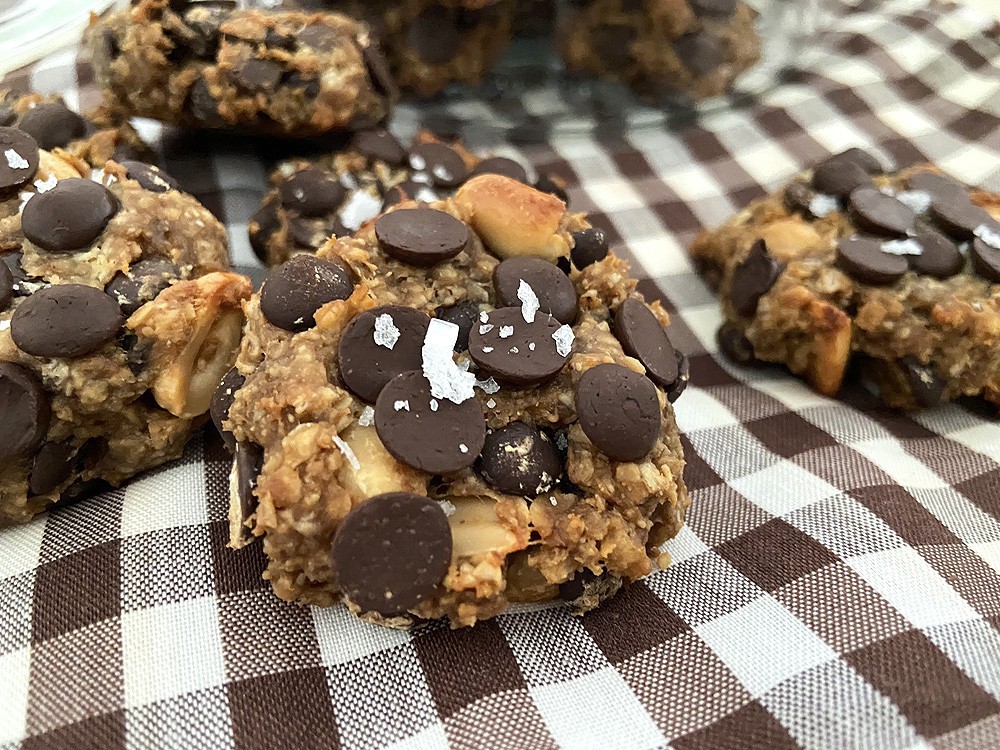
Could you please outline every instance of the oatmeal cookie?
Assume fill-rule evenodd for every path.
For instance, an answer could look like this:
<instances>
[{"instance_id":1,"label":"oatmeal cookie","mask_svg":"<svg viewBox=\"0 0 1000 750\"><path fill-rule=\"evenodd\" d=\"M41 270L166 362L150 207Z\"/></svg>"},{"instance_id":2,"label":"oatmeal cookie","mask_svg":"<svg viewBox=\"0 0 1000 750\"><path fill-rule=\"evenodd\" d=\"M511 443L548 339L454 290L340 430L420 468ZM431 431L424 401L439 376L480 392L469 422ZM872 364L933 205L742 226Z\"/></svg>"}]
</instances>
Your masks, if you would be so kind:
<instances>
[{"instance_id":1,"label":"oatmeal cookie","mask_svg":"<svg viewBox=\"0 0 1000 750\"><path fill-rule=\"evenodd\" d=\"M0 374L0 400L4 411L0 426L0 526L28 520L54 502L72 499L102 483L118 484L134 474L179 456L189 436L203 421L217 383L232 364L243 321L241 305L251 292L248 279L227 272L226 231L193 197L180 192L168 174L140 162L107 162L105 170L93 172L88 164L63 149L44 150L23 130L0 126Z\"/></svg>"},{"instance_id":2,"label":"oatmeal cookie","mask_svg":"<svg viewBox=\"0 0 1000 750\"><path fill-rule=\"evenodd\" d=\"M737 361L748 363L756 359L785 364L823 394L835 395L853 358L889 406L907 409L927 407L963 396L980 397L1000 405L1000 196L966 186L926 164L890 173L871 155L856 148L829 158L770 197L755 202L715 230L702 232L691 251L711 283L719 285L726 322L719 334L720 347Z\"/></svg>"},{"instance_id":3,"label":"oatmeal cookie","mask_svg":"<svg viewBox=\"0 0 1000 750\"><path fill-rule=\"evenodd\" d=\"M93 22L87 34L95 68L108 111L152 118L190 127L239 129L244 132L309 137L374 125L388 118L396 93L386 62L365 25L342 14L234 9L231 4L156 0L145 0Z\"/></svg>"},{"instance_id":4,"label":"oatmeal cookie","mask_svg":"<svg viewBox=\"0 0 1000 750\"><path fill-rule=\"evenodd\" d=\"M505 176L486 174L468 180L453 197L426 204L403 200L350 236L329 240L316 255L299 255L275 268L246 307L247 325L237 364L219 389L212 415L235 451L232 481L231 544L238 548L261 536L268 561L265 576L282 599L327 606L343 596L352 612L370 621L402 628L418 618L448 617L457 628L494 616L512 602L566 599L581 609L594 608L625 582L649 573L662 543L679 531L689 502L682 476L684 461L672 405L687 383L686 359L674 349L667 334L668 316L658 303L645 304L625 262L608 251L606 238L558 199Z\"/></svg>"}]
</instances>

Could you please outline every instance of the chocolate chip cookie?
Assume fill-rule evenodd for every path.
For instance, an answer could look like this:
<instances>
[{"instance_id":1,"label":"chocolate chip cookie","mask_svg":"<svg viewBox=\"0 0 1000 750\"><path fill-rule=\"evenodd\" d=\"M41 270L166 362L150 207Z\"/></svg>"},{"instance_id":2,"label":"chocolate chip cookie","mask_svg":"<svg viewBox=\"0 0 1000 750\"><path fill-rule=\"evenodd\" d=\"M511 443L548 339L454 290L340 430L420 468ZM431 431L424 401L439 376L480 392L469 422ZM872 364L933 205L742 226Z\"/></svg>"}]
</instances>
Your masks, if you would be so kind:
<instances>
[{"instance_id":1,"label":"chocolate chip cookie","mask_svg":"<svg viewBox=\"0 0 1000 750\"><path fill-rule=\"evenodd\" d=\"M678 531L689 502L682 476L684 462L672 405L687 384L687 360L671 345L666 311L638 295L626 263L608 250L605 236L555 197L505 176L485 173L466 181L451 198L420 203L404 199L354 234L327 241L315 255L299 255L275 268L248 305L245 336L235 368L220 386L212 414L234 448L230 543L238 548L261 536L268 562L265 575L280 598L327 606L343 596L353 613L373 622L404 628L418 618L448 617L456 628L496 615L513 602L567 599L581 610L594 608L626 582L647 574L661 557L659 546Z\"/></svg>"},{"instance_id":2,"label":"chocolate chip cookie","mask_svg":"<svg viewBox=\"0 0 1000 750\"><path fill-rule=\"evenodd\" d=\"M163 0L143 0L93 23L87 33L97 76L108 110L199 128L236 128L244 132L306 137L373 125L386 119L397 92L384 58L365 25L341 14L237 9L237 3Z\"/></svg>"},{"instance_id":3,"label":"chocolate chip cookie","mask_svg":"<svg viewBox=\"0 0 1000 750\"><path fill-rule=\"evenodd\" d=\"M276 265L299 253L314 253L332 236L343 237L349 235L390 206L407 199L430 202L444 198L470 178L480 174L501 174L526 183L529 178L525 167L514 160L502 157L479 158L457 143L447 143L427 132L421 132L407 148L384 128L373 128L356 134L346 148L317 158L292 160L280 164L270 178L273 186L249 224L250 244L259 258L268 265ZM542 188L559 191L559 186L540 184Z\"/></svg>"},{"instance_id":4,"label":"chocolate chip cookie","mask_svg":"<svg viewBox=\"0 0 1000 750\"><path fill-rule=\"evenodd\" d=\"M655 100L682 94L698 100L719 95L730 89L736 78L760 59L761 41L755 27L757 12L747 4L738 0L575 0L565 18L561 20L558 44L567 69L571 72L594 74L623 82L633 87L640 96Z\"/></svg>"},{"instance_id":5,"label":"chocolate chip cookie","mask_svg":"<svg viewBox=\"0 0 1000 750\"><path fill-rule=\"evenodd\" d=\"M927 407L963 396L982 398L1000 405L1000 196L969 187L926 164L891 173L875 157L856 148L828 158L772 196L753 203L717 229L701 234L691 252L711 281L720 287L726 321L718 339L722 349L744 365L759 360L783 363L826 396L837 393L852 359L889 406L907 409Z\"/></svg>"},{"instance_id":6,"label":"chocolate chip cookie","mask_svg":"<svg viewBox=\"0 0 1000 750\"><path fill-rule=\"evenodd\" d=\"M87 163L64 150L44 151L25 130L0 126L0 399L4 412L0 425L0 526L25 521L55 502L75 498L99 485L117 485L134 474L179 456L189 436L203 421L219 379L231 366L243 322L241 303L251 292L248 279L228 272L225 228L192 197L179 191L169 175L143 162L109 163L94 174Z\"/></svg>"}]
</instances>

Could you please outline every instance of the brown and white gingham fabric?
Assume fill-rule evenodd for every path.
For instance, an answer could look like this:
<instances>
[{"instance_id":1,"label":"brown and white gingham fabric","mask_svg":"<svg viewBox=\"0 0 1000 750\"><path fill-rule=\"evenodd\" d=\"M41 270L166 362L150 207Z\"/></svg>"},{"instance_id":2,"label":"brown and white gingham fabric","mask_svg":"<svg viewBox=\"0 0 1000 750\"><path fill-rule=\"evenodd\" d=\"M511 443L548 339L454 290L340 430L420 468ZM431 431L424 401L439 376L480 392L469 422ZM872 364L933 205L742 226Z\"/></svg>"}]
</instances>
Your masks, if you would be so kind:
<instances>
[{"instance_id":1,"label":"brown and white gingham fabric","mask_svg":"<svg viewBox=\"0 0 1000 750\"><path fill-rule=\"evenodd\" d=\"M688 525L667 547L674 562L581 620L557 606L519 608L474 628L453 632L438 623L411 634L362 625L339 606L323 610L284 604L262 582L260 546L237 552L226 549L227 455L208 433L191 445L184 460L100 497L0 533L0 745L4 748L562 748L948 748L994 748L1000 745L1000 428L995 413L965 403L913 415L886 413L862 388L847 388L840 402L821 397L779 369L737 369L715 353L718 307L683 252L701 226L712 225L826 153L861 144L902 165L926 158L970 182L1000 189L1000 44L986 19L940 3L893 0L832 6L827 31L780 87L747 109L717 113L688 131L566 137L508 152L574 179L570 197L634 259L646 295L662 297L672 313L674 342L691 355L692 385L677 406L693 500ZM207 135L159 140L168 169L227 221L238 263L250 263L244 225L264 188L266 144L238 145ZM67 53L13 76L16 82L95 104L90 73Z\"/></svg>"}]
</instances>

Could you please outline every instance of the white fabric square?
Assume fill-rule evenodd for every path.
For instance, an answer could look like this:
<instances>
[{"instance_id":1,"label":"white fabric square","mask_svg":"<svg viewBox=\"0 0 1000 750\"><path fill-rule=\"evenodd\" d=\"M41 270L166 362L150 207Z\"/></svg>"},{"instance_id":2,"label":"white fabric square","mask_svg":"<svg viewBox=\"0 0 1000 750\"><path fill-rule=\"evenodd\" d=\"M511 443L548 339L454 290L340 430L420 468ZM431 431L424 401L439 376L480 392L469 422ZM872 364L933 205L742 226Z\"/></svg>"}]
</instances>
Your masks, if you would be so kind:
<instances>
[{"instance_id":1,"label":"white fabric square","mask_svg":"<svg viewBox=\"0 0 1000 750\"><path fill-rule=\"evenodd\" d=\"M669 553L673 566L696 557L709 551L709 548L688 525L684 525L674 537L663 544L661 549Z\"/></svg>"},{"instance_id":2,"label":"white fabric square","mask_svg":"<svg viewBox=\"0 0 1000 750\"><path fill-rule=\"evenodd\" d=\"M449 747L448 739L443 727L438 721L413 735L387 746L387 750L439 750Z\"/></svg>"},{"instance_id":3,"label":"white fabric square","mask_svg":"<svg viewBox=\"0 0 1000 750\"><path fill-rule=\"evenodd\" d=\"M382 627L375 627L352 616L344 605L338 604L331 607L310 607L323 666L331 666L344 664L407 644L411 639L411 635L406 631Z\"/></svg>"},{"instance_id":4,"label":"white fabric square","mask_svg":"<svg viewBox=\"0 0 1000 750\"><path fill-rule=\"evenodd\" d=\"M672 236L660 234L654 237L644 237L640 239L628 239L628 247L631 252L638 260L647 277L658 278L692 273L694 269L685 248ZM638 273L639 269L633 267L633 273Z\"/></svg>"},{"instance_id":5,"label":"white fabric square","mask_svg":"<svg viewBox=\"0 0 1000 750\"><path fill-rule=\"evenodd\" d=\"M568 617L564 609L552 609L528 615L500 615L499 623L529 688L533 686L574 679L608 666L607 659L584 628L579 617ZM559 644L558 651L539 648L539 643ZM558 653L560 658L553 659L554 653Z\"/></svg>"},{"instance_id":6,"label":"white fabric square","mask_svg":"<svg viewBox=\"0 0 1000 750\"><path fill-rule=\"evenodd\" d=\"M121 533L123 537L174 528L204 524L208 521L207 517L203 461L179 461L158 472L145 474L127 485L121 520ZM188 456L192 453L189 447Z\"/></svg>"},{"instance_id":7,"label":"white fabric square","mask_svg":"<svg viewBox=\"0 0 1000 750\"><path fill-rule=\"evenodd\" d=\"M126 749L131 750L146 750L151 747L160 750L191 750L195 748L227 748L233 746L233 729L227 693L224 687L220 686L206 690L184 695L136 708L126 710ZM198 716L198 720L192 721L191 716Z\"/></svg>"},{"instance_id":8,"label":"white fabric square","mask_svg":"<svg viewBox=\"0 0 1000 750\"><path fill-rule=\"evenodd\" d=\"M0 579L12 577L25 573L37 567L40 561L40 554L43 537L48 519L47 515L26 524L3 530L3 552L0 556Z\"/></svg>"},{"instance_id":9,"label":"white fabric square","mask_svg":"<svg viewBox=\"0 0 1000 750\"><path fill-rule=\"evenodd\" d=\"M738 425L737 417L722 403L713 397L706 390L693 386L685 391L683 404L679 400L676 410L676 416L679 430L689 435L694 432Z\"/></svg>"},{"instance_id":10,"label":"white fabric square","mask_svg":"<svg viewBox=\"0 0 1000 750\"><path fill-rule=\"evenodd\" d=\"M781 460L772 465L748 475L731 481L730 484L745 497L773 515L781 516L838 494L839 490L817 476L787 460Z\"/></svg>"},{"instance_id":11,"label":"white fabric square","mask_svg":"<svg viewBox=\"0 0 1000 750\"><path fill-rule=\"evenodd\" d=\"M1000 638L1000 633L989 623L979 619L929 628L926 633L930 640L941 649L943 653L980 686L996 699L1000 700Z\"/></svg>"},{"instance_id":12,"label":"white fabric square","mask_svg":"<svg viewBox=\"0 0 1000 750\"><path fill-rule=\"evenodd\" d=\"M839 494L809 507L792 513L786 520L828 548L838 557L846 560L856 556L900 547L906 544L884 521L855 499L845 494Z\"/></svg>"},{"instance_id":13,"label":"white fabric square","mask_svg":"<svg viewBox=\"0 0 1000 750\"><path fill-rule=\"evenodd\" d=\"M0 682L0 733L0 743L15 743L22 739L26 730L27 706L31 652L29 646L0 656L0 674L4 675Z\"/></svg>"},{"instance_id":14,"label":"white fabric square","mask_svg":"<svg viewBox=\"0 0 1000 750\"><path fill-rule=\"evenodd\" d=\"M923 463L906 451L898 441L890 439L856 443L852 447L878 466L903 487L938 488L947 487L946 483Z\"/></svg>"},{"instance_id":15,"label":"white fabric square","mask_svg":"<svg viewBox=\"0 0 1000 750\"><path fill-rule=\"evenodd\" d=\"M722 321L719 305L714 301L709 303L695 307L687 307L677 312L677 316L681 318L697 338L703 349L707 352L717 352L716 334Z\"/></svg>"}]
</instances>

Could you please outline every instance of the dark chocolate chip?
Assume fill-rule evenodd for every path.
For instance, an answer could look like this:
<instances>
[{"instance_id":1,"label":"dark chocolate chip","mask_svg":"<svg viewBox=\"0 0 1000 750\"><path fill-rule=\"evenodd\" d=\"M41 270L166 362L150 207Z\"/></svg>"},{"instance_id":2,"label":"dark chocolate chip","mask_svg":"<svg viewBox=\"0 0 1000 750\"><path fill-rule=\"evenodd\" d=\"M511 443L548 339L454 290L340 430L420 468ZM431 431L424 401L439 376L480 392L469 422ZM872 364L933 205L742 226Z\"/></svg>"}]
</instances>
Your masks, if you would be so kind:
<instances>
[{"instance_id":1,"label":"dark chocolate chip","mask_svg":"<svg viewBox=\"0 0 1000 750\"><path fill-rule=\"evenodd\" d=\"M40 148L47 150L66 146L71 142L85 136L87 128L85 120L78 114L68 109L64 103L58 101L36 105L23 114L18 122L17 127L32 136Z\"/></svg>"},{"instance_id":2,"label":"dark chocolate chip","mask_svg":"<svg viewBox=\"0 0 1000 750\"><path fill-rule=\"evenodd\" d=\"M944 235L936 231L928 230L916 234L914 238L923 248L923 252L918 255L907 256L910 267L915 272L943 279L953 276L960 272L965 266L965 258L955 243Z\"/></svg>"},{"instance_id":3,"label":"dark chocolate chip","mask_svg":"<svg viewBox=\"0 0 1000 750\"><path fill-rule=\"evenodd\" d=\"M377 495L354 507L338 527L332 546L332 563L340 588L351 602L365 612L373 612L386 616L400 615L436 594L448 570L452 555L452 533L446 514L439 503L423 496L402 492Z\"/></svg>"},{"instance_id":4,"label":"dark chocolate chip","mask_svg":"<svg viewBox=\"0 0 1000 750\"><path fill-rule=\"evenodd\" d=\"M689 4L697 17L704 18L708 18L724 20L729 18L734 14L738 4L737 0L690 0Z\"/></svg>"},{"instance_id":5,"label":"dark chocolate chip","mask_svg":"<svg viewBox=\"0 0 1000 750\"><path fill-rule=\"evenodd\" d=\"M15 311L11 319L10 333L15 344L23 351L34 356L50 358L60 357L73 358L90 354L118 335L124 319L116 301L99 289L77 284L67 284L39 290L26 299Z\"/></svg>"},{"instance_id":6,"label":"dark chocolate chip","mask_svg":"<svg viewBox=\"0 0 1000 750\"><path fill-rule=\"evenodd\" d=\"M179 184L174 178L157 166L134 160L126 160L119 163L126 169L126 176L136 181L145 189L155 193L161 193L179 189Z\"/></svg>"},{"instance_id":7,"label":"dark chocolate chip","mask_svg":"<svg viewBox=\"0 0 1000 750\"><path fill-rule=\"evenodd\" d=\"M291 51L296 47L297 35L284 33L278 31L274 28L268 28L265 33L264 40L264 46L270 49L278 49L287 51Z\"/></svg>"},{"instance_id":8,"label":"dark chocolate chip","mask_svg":"<svg viewBox=\"0 0 1000 750\"><path fill-rule=\"evenodd\" d=\"M488 432L477 467L480 474L489 485L500 492L532 498L555 487L563 472L563 462L556 447L545 433L535 427L517 420L507 426Z\"/></svg>"},{"instance_id":9,"label":"dark chocolate chip","mask_svg":"<svg viewBox=\"0 0 1000 750\"><path fill-rule=\"evenodd\" d=\"M732 323L724 323L718 330L716 338L720 349L729 359L738 364L745 366L757 365L758 361L751 343L738 326Z\"/></svg>"},{"instance_id":10,"label":"dark chocolate chip","mask_svg":"<svg viewBox=\"0 0 1000 750\"><path fill-rule=\"evenodd\" d=\"M915 401L921 406L927 408L937 405L942 401L946 384L937 374L932 365L923 364L913 356L905 356L898 362L909 386Z\"/></svg>"},{"instance_id":11,"label":"dark chocolate chip","mask_svg":"<svg viewBox=\"0 0 1000 750\"><path fill-rule=\"evenodd\" d=\"M69 441L60 443L44 442L33 459L29 475L29 491L31 495L36 496L48 494L52 492L69 479L73 472L77 450Z\"/></svg>"},{"instance_id":12,"label":"dark chocolate chip","mask_svg":"<svg viewBox=\"0 0 1000 750\"><path fill-rule=\"evenodd\" d=\"M161 292L169 286L171 281L180 277L180 269L173 263L165 259L146 259L138 262L125 273L118 272L104 290L118 302L124 314L131 315L144 304L154 299Z\"/></svg>"},{"instance_id":13,"label":"dark chocolate chip","mask_svg":"<svg viewBox=\"0 0 1000 750\"><path fill-rule=\"evenodd\" d=\"M375 403L382 389L397 376L405 372L421 368L423 343L431 319L427 315L415 309L399 306L383 306L362 312L349 323L341 336L338 352L341 379L349 390L367 403Z\"/></svg>"},{"instance_id":14,"label":"dark chocolate chip","mask_svg":"<svg viewBox=\"0 0 1000 750\"><path fill-rule=\"evenodd\" d=\"M556 196L565 203L568 203L567 185L565 180L557 175L551 173L543 172L538 175L533 187L539 190Z\"/></svg>"},{"instance_id":15,"label":"dark chocolate chip","mask_svg":"<svg viewBox=\"0 0 1000 750\"><path fill-rule=\"evenodd\" d=\"M496 174L508 177L519 182L526 184L528 183L527 173L524 167L520 164L512 159L501 157L493 157L484 160L477 165L472 171L469 178L484 174Z\"/></svg>"},{"instance_id":16,"label":"dark chocolate chip","mask_svg":"<svg viewBox=\"0 0 1000 750\"><path fill-rule=\"evenodd\" d=\"M559 586L559 597L564 601L571 602L582 598L587 588L593 584L599 577L590 570L585 568L575 573L573 577Z\"/></svg>"},{"instance_id":17,"label":"dark chocolate chip","mask_svg":"<svg viewBox=\"0 0 1000 750\"><path fill-rule=\"evenodd\" d=\"M0 311L5 310L10 303L14 296L14 278L6 264L0 263Z\"/></svg>"},{"instance_id":18,"label":"dark chocolate chip","mask_svg":"<svg viewBox=\"0 0 1000 750\"><path fill-rule=\"evenodd\" d=\"M375 42L362 46L362 57L375 89L391 101L395 101L399 96L399 89L390 71L388 64L384 55Z\"/></svg>"},{"instance_id":19,"label":"dark chocolate chip","mask_svg":"<svg viewBox=\"0 0 1000 750\"><path fill-rule=\"evenodd\" d=\"M244 523L256 512L258 505L258 499L256 495L257 484L264 464L264 453L263 448L252 442L238 442L235 449L235 458L236 486L240 508L241 518ZM241 523L241 531L244 539L249 539L249 530Z\"/></svg>"},{"instance_id":20,"label":"dark chocolate chip","mask_svg":"<svg viewBox=\"0 0 1000 750\"><path fill-rule=\"evenodd\" d=\"M194 118L207 127L220 127L226 124L219 112L218 107L219 102L213 97L207 83L202 77L195 81L190 90L188 100L188 108Z\"/></svg>"},{"instance_id":21,"label":"dark chocolate chip","mask_svg":"<svg viewBox=\"0 0 1000 750\"><path fill-rule=\"evenodd\" d=\"M620 71L627 68L633 63L632 46L638 39L638 32L633 26L624 24L609 24L600 26L593 33L592 43L603 62L608 68Z\"/></svg>"},{"instance_id":22,"label":"dark chocolate chip","mask_svg":"<svg viewBox=\"0 0 1000 750\"><path fill-rule=\"evenodd\" d=\"M812 180L813 187L822 193L846 199L853 191L861 187L869 187L873 185L872 176L854 161L840 155L836 155L824 161L815 167Z\"/></svg>"},{"instance_id":23,"label":"dark chocolate chip","mask_svg":"<svg viewBox=\"0 0 1000 750\"><path fill-rule=\"evenodd\" d=\"M314 313L330 301L348 299L354 291L354 282L348 269L339 262L308 255L298 255L276 268L272 269L262 287L260 294L260 308L267 320L274 325L287 331L300 332L312 328L315 324Z\"/></svg>"},{"instance_id":24,"label":"dark chocolate chip","mask_svg":"<svg viewBox=\"0 0 1000 750\"><path fill-rule=\"evenodd\" d=\"M601 364L584 372L576 386L575 401L579 424L592 443L610 458L621 461L638 461L648 454L655 444L660 434L661 416L656 387L648 378L620 365L614 364Z\"/></svg>"},{"instance_id":25,"label":"dark chocolate chip","mask_svg":"<svg viewBox=\"0 0 1000 750\"><path fill-rule=\"evenodd\" d=\"M250 245L257 257L263 262L267 263L267 244L270 238L280 227L277 202L272 201L263 204L251 218L248 227Z\"/></svg>"},{"instance_id":26,"label":"dark chocolate chip","mask_svg":"<svg viewBox=\"0 0 1000 750\"><path fill-rule=\"evenodd\" d=\"M198 14L190 14L185 20L184 29L172 35L178 47L175 53L188 49L194 56L204 59L208 59L214 57L218 48L220 36L220 26L226 16L225 8L215 8L202 3L203 7Z\"/></svg>"},{"instance_id":27,"label":"dark chocolate chip","mask_svg":"<svg viewBox=\"0 0 1000 750\"><path fill-rule=\"evenodd\" d=\"M448 145L441 143L420 143L411 148L409 160L411 168L418 172L426 173L436 186L451 188L459 186L467 179L469 173L468 168L460 154Z\"/></svg>"},{"instance_id":28,"label":"dark chocolate chip","mask_svg":"<svg viewBox=\"0 0 1000 750\"><path fill-rule=\"evenodd\" d=\"M321 88L320 82L317 78L305 75L297 71L289 74L285 77L284 86L290 89L298 89L306 99L310 100L314 99L319 95Z\"/></svg>"},{"instance_id":29,"label":"dark chocolate chip","mask_svg":"<svg viewBox=\"0 0 1000 750\"><path fill-rule=\"evenodd\" d=\"M9 362L0 362L0 402L3 406L3 417L0 421L0 461L33 452L40 446L48 430L51 414L50 401L38 376L26 368Z\"/></svg>"},{"instance_id":30,"label":"dark chocolate chip","mask_svg":"<svg viewBox=\"0 0 1000 750\"><path fill-rule=\"evenodd\" d=\"M13 108L13 103L9 101L2 101L0 104L0 126L6 127L12 125L16 119L16 114Z\"/></svg>"},{"instance_id":31,"label":"dark chocolate chip","mask_svg":"<svg viewBox=\"0 0 1000 750\"><path fill-rule=\"evenodd\" d=\"M333 224L339 225L339 221L334 216L332 220L326 219L310 219L298 216L294 216L289 219L289 235L296 247L306 249L314 252L320 248L330 237L334 231Z\"/></svg>"},{"instance_id":32,"label":"dark chocolate chip","mask_svg":"<svg viewBox=\"0 0 1000 750\"><path fill-rule=\"evenodd\" d=\"M916 218L915 211L894 197L888 195L873 187L862 187L853 191L849 198L851 212L856 224L865 231L892 236L905 236L912 227Z\"/></svg>"},{"instance_id":33,"label":"dark chocolate chip","mask_svg":"<svg viewBox=\"0 0 1000 750\"><path fill-rule=\"evenodd\" d=\"M608 255L609 245L605 232L598 228L589 228L589 229L573 232L572 236L574 244L571 254L572 262L578 269L582 269L596 262L603 260Z\"/></svg>"},{"instance_id":34,"label":"dark chocolate chip","mask_svg":"<svg viewBox=\"0 0 1000 750\"><path fill-rule=\"evenodd\" d=\"M139 375L145 367L152 350L152 343L147 339L140 340L133 332L125 330L118 338L118 345L124 352L127 365L133 374ZM155 400L151 400L150 407L157 407Z\"/></svg>"},{"instance_id":35,"label":"dark chocolate chip","mask_svg":"<svg viewBox=\"0 0 1000 750\"><path fill-rule=\"evenodd\" d=\"M479 323L480 305L469 301L465 301L450 306L437 308L434 317L455 324L460 328L455 346L455 352L467 351L470 333L473 327Z\"/></svg>"},{"instance_id":36,"label":"dark chocolate chip","mask_svg":"<svg viewBox=\"0 0 1000 750\"><path fill-rule=\"evenodd\" d=\"M617 310L614 320L614 331L626 354L638 360L644 366L649 377L665 389L670 389L676 384L680 374L678 355L669 339L666 331L646 304L637 298L630 297Z\"/></svg>"},{"instance_id":37,"label":"dark chocolate chip","mask_svg":"<svg viewBox=\"0 0 1000 750\"><path fill-rule=\"evenodd\" d=\"M802 182L796 181L789 184L785 189L783 195L784 204L790 210L809 217L813 217L812 208L812 202L817 193L808 185Z\"/></svg>"},{"instance_id":38,"label":"dark chocolate chip","mask_svg":"<svg viewBox=\"0 0 1000 750\"><path fill-rule=\"evenodd\" d=\"M506 307L489 312L486 322L474 327L469 338L469 353L477 365L503 381L517 385L531 385L543 383L553 378L567 361L571 352L570 327L561 325L553 316L538 312L531 324L524 320L521 307Z\"/></svg>"},{"instance_id":39,"label":"dark chocolate chip","mask_svg":"<svg viewBox=\"0 0 1000 750\"><path fill-rule=\"evenodd\" d=\"M934 201L968 203L968 194L964 185L950 177L943 174L932 172L920 172L908 178L908 186L910 190L916 190L925 192L931 195Z\"/></svg>"},{"instance_id":40,"label":"dark chocolate chip","mask_svg":"<svg viewBox=\"0 0 1000 750\"><path fill-rule=\"evenodd\" d=\"M25 184L33 178L37 172L39 161L39 148L37 143L30 135L15 128L0 127L0 151L4 157L0 159L0 190L21 186Z\"/></svg>"},{"instance_id":41,"label":"dark chocolate chip","mask_svg":"<svg viewBox=\"0 0 1000 750\"><path fill-rule=\"evenodd\" d=\"M406 32L406 46L425 62L432 65L447 63L457 55L463 40L463 35L457 26L455 16L441 5L430 5L419 14L410 24Z\"/></svg>"},{"instance_id":42,"label":"dark chocolate chip","mask_svg":"<svg viewBox=\"0 0 1000 750\"><path fill-rule=\"evenodd\" d=\"M695 76L705 75L714 71L726 61L725 50L721 39L706 31L699 31L683 36L674 42L674 49L682 64Z\"/></svg>"},{"instance_id":43,"label":"dark chocolate chip","mask_svg":"<svg viewBox=\"0 0 1000 750\"><path fill-rule=\"evenodd\" d=\"M886 252L881 249L884 239L859 235L842 239L838 242L836 260L837 265L855 279L863 283L875 285L885 285L893 283L904 275L908 269L908 262L904 256Z\"/></svg>"},{"instance_id":44,"label":"dark chocolate chip","mask_svg":"<svg viewBox=\"0 0 1000 750\"><path fill-rule=\"evenodd\" d=\"M313 217L322 216L337 209L345 198L347 190L338 179L336 175L314 167L306 167L281 183L279 188L282 204L287 208L297 210L302 216Z\"/></svg>"},{"instance_id":45,"label":"dark chocolate chip","mask_svg":"<svg viewBox=\"0 0 1000 750\"><path fill-rule=\"evenodd\" d=\"M299 33L297 39L299 45L308 47L320 52L328 52L332 51L337 47L338 41L338 36L331 27L321 24L315 24L304 27Z\"/></svg>"},{"instance_id":46,"label":"dark chocolate chip","mask_svg":"<svg viewBox=\"0 0 1000 750\"><path fill-rule=\"evenodd\" d=\"M20 249L15 251L0 253L0 260L10 273L13 280L13 291L15 296L27 296L30 292L25 285L29 278L23 269L21 264L23 253Z\"/></svg>"},{"instance_id":47,"label":"dark chocolate chip","mask_svg":"<svg viewBox=\"0 0 1000 750\"><path fill-rule=\"evenodd\" d=\"M970 253L975 271L984 278L995 283L1000 283L1000 250L989 245L984 241L977 237L971 245Z\"/></svg>"},{"instance_id":48,"label":"dark chocolate chip","mask_svg":"<svg viewBox=\"0 0 1000 750\"><path fill-rule=\"evenodd\" d=\"M678 350L677 354L678 364L678 376L673 385L666 390L667 400L672 403L676 402L686 389L690 380L690 363L688 357Z\"/></svg>"},{"instance_id":49,"label":"dark chocolate chip","mask_svg":"<svg viewBox=\"0 0 1000 750\"><path fill-rule=\"evenodd\" d=\"M433 474L447 474L472 466L481 451L485 441L486 423L482 408L473 397L459 404L447 399L434 397L428 381L420 371L412 371L398 376L382 389L375 406L375 426L379 438L389 452L399 461L416 469Z\"/></svg>"},{"instance_id":50,"label":"dark chocolate chip","mask_svg":"<svg viewBox=\"0 0 1000 750\"><path fill-rule=\"evenodd\" d=\"M283 69L280 64L272 60L265 59L251 58L242 63L234 72L234 79L240 87L249 92L273 91L281 80Z\"/></svg>"},{"instance_id":51,"label":"dark chocolate chip","mask_svg":"<svg viewBox=\"0 0 1000 750\"><path fill-rule=\"evenodd\" d=\"M562 323L572 324L576 319L578 311L578 298L574 285L564 273L556 265L536 257L525 256L512 258L503 261L494 268L493 281L498 301L497 307L518 307L523 304L518 295L522 281L527 284L537 297L540 311L549 314Z\"/></svg>"},{"instance_id":52,"label":"dark chocolate chip","mask_svg":"<svg viewBox=\"0 0 1000 750\"><path fill-rule=\"evenodd\" d=\"M228 449L232 452L236 450L236 440L233 433L224 428L224 422L229 418L229 413L238 391L245 383L246 378L234 367L224 375L213 396L210 407L210 414L214 424Z\"/></svg>"},{"instance_id":53,"label":"dark chocolate chip","mask_svg":"<svg viewBox=\"0 0 1000 750\"><path fill-rule=\"evenodd\" d=\"M871 175L882 174L886 171L880 161L873 155L857 147L852 147L830 158L841 159L845 159L856 164L867 173Z\"/></svg>"},{"instance_id":54,"label":"dark chocolate chip","mask_svg":"<svg viewBox=\"0 0 1000 750\"><path fill-rule=\"evenodd\" d=\"M469 229L464 223L442 211L430 208L399 209L380 216L375 223L376 236L383 250L397 260L419 267L429 267L451 259L463 251L470 237Z\"/></svg>"},{"instance_id":55,"label":"dark chocolate chip","mask_svg":"<svg viewBox=\"0 0 1000 750\"><path fill-rule=\"evenodd\" d=\"M120 205L116 197L104 186L88 179L71 178L58 181L51 190L33 195L25 204L22 215L22 228L26 238L42 249L51 252L71 252L89 248L92 242L102 233L109 222L118 212Z\"/></svg>"},{"instance_id":56,"label":"dark chocolate chip","mask_svg":"<svg viewBox=\"0 0 1000 750\"><path fill-rule=\"evenodd\" d=\"M352 147L361 154L370 159L383 162L392 166L401 166L406 162L407 158L406 150L398 140L385 128L375 128L358 132L352 140Z\"/></svg>"},{"instance_id":57,"label":"dark chocolate chip","mask_svg":"<svg viewBox=\"0 0 1000 750\"><path fill-rule=\"evenodd\" d=\"M746 258L734 269L731 282L730 299L737 313L744 317L752 317L756 312L761 297L773 287L783 271L783 264L771 257L763 240L757 239Z\"/></svg>"},{"instance_id":58,"label":"dark chocolate chip","mask_svg":"<svg viewBox=\"0 0 1000 750\"><path fill-rule=\"evenodd\" d=\"M967 198L952 200L935 200L931 208L931 215L936 224L946 233L950 236L961 241L970 240L974 237L974 230L984 224L990 225L993 221L988 213L980 207L974 204Z\"/></svg>"}]
</instances>

